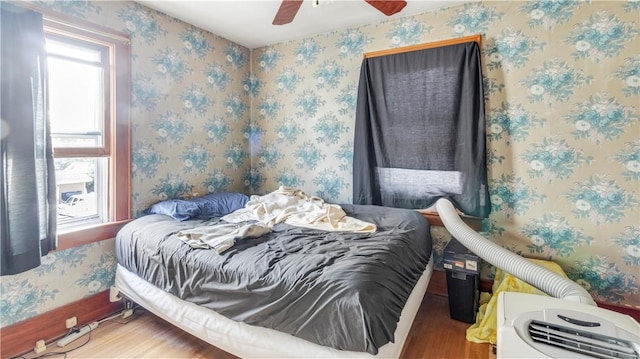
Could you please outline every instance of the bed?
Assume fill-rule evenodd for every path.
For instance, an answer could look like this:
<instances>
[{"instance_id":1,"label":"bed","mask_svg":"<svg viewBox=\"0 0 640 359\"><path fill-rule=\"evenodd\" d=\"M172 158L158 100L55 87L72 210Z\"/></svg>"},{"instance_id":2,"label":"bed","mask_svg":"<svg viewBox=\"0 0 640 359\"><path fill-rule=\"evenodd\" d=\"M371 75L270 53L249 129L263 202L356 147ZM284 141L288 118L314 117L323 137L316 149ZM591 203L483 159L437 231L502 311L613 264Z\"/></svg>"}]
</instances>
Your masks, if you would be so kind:
<instances>
[{"instance_id":1,"label":"bed","mask_svg":"<svg viewBox=\"0 0 640 359\"><path fill-rule=\"evenodd\" d=\"M115 285L121 294L169 322L225 351L241 357L398 357L423 297L432 272L431 241L428 222L416 211L373 206L341 205L342 210L351 218L375 224L377 231L366 233L322 230L279 223L272 226L270 232L255 238L243 238L219 255L214 250L194 248L179 237L184 231L225 223L221 218L177 220L162 214L145 215L127 224L116 236L117 267Z\"/></svg>"}]
</instances>

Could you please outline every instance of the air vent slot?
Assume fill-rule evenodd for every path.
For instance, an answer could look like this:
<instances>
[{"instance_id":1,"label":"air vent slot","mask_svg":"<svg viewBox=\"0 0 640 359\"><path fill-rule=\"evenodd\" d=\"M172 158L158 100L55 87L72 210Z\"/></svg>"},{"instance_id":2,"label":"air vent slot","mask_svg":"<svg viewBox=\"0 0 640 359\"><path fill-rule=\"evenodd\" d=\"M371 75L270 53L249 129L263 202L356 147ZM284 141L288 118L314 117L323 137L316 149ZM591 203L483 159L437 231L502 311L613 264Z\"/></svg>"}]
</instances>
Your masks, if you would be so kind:
<instances>
[{"instance_id":1,"label":"air vent slot","mask_svg":"<svg viewBox=\"0 0 640 359\"><path fill-rule=\"evenodd\" d=\"M607 336L569 328L549 323L536 320L532 320L528 326L528 333L531 339L535 342L549 345L591 357L607 359L613 358L632 359L640 359L640 354L633 347L631 342Z\"/></svg>"}]
</instances>

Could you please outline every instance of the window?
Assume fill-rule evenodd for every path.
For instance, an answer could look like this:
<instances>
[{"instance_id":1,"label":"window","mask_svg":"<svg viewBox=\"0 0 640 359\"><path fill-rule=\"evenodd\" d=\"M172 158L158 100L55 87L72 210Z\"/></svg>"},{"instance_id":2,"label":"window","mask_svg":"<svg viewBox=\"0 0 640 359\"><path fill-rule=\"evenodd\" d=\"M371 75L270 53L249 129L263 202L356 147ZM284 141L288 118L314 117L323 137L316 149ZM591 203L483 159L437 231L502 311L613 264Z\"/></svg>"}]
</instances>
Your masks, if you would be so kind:
<instances>
[{"instance_id":1,"label":"window","mask_svg":"<svg viewBox=\"0 0 640 359\"><path fill-rule=\"evenodd\" d=\"M357 103L354 145L353 178L353 201L357 204L370 204L406 208L427 208L443 197L449 197L462 212L478 217L488 217L490 209L486 169L485 125L479 41L480 35L440 42L366 54L362 64Z\"/></svg>"},{"instance_id":2,"label":"window","mask_svg":"<svg viewBox=\"0 0 640 359\"><path fill-rule=\"evenodd\" d=\"M113 237L117 231L130 218L130 144L129 127L130 87L130 52L126 35L82 24L67 24L45 17L46 48L48 57L47 69L49 112L56 176L58 250Z\"/></svg>"}]
</instances>

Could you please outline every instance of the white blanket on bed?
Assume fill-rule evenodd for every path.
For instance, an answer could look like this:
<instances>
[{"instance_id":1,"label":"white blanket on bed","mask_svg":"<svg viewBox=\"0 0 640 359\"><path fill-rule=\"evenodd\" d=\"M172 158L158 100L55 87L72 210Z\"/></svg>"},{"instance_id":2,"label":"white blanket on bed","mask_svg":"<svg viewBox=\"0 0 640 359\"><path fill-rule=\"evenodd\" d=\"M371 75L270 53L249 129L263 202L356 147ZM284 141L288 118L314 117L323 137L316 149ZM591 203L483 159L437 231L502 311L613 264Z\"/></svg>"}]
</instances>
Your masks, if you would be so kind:
<instances>
[{"instance_id":1,"label":"white blanket on bed","mask_svg":"<svg viewBox=\"0 0 640 359\"><path fill-rule=\"evenodd\" d=\"M328 231L345 231L365 233L377 231L376 225L348 216L339 205L326 203L321 198L307 195L299 189L281 186L278 190L263 196L252 196L243 208L222 217L223 220L232 223L237 223L247 221L257 221L270 227L282 222L296 226L318 229Z\"/></svg>"},{"instance_id":2,"label":"white blanket on bed","mask_svg":"<svg viewBox=\"0 0 640 359\"><path fill-rule=\"evenodd\" d=\"M214 249L219 255L234 245L235 241L241 239L259 237L271 231L271 228L258 223L252 224L239 225L237 224L221 224L198 227L178 232L178 238L189 245L195 248L208 249Z\"/></svg>"}]
</instances>

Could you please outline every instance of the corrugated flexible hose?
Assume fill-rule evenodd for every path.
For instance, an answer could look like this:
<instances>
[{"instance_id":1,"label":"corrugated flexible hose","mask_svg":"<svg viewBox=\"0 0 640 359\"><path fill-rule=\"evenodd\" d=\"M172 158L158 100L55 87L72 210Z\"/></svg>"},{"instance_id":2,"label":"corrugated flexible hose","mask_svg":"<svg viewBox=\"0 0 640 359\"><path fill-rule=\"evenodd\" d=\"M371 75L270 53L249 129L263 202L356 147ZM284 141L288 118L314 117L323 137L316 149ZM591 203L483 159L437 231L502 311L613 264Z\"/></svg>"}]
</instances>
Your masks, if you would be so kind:
<instances>
[{"instance_id":1,"label":"corrugated flexible hose","mask_svg":"<svg viewBox=\"0 0 640 359\"><path fill-rule=\"evenodd\" d=\"M589 293L582 287L575 282L534 263L488 240L469 227L463 222L450 201L444 198L437 201L436 208L443 223L452 236L467 248L489 263L503 270L536 287L551 296L567 300L597 306Z\"/></svg>"}]
</instances>

